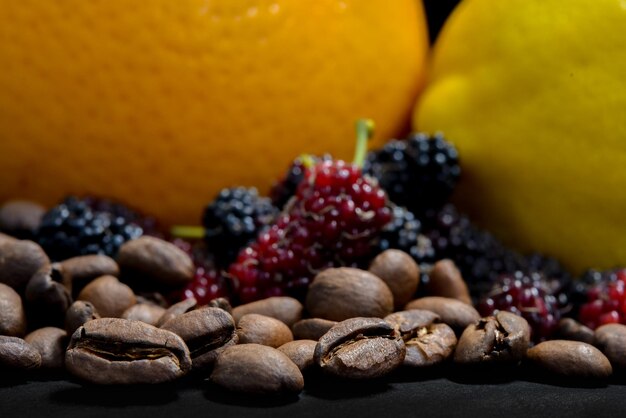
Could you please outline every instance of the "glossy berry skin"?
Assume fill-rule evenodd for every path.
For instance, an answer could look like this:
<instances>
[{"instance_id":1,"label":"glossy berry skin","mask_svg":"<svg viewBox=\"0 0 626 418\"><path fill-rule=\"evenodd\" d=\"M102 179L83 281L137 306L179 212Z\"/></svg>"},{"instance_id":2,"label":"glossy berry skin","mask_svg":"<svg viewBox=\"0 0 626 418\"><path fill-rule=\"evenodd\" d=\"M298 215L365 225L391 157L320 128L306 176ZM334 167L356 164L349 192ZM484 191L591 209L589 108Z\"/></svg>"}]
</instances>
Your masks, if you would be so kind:
<instances>
[{"instance_id":1,"label":"glossy berry skin","mask_svg":"<svg viewBox=\"0 0 626 418\"><path fill-rule=\"evenodd\" d=\"M594 329L602 325L613 323L617 323L626 324L626 269L619 269L600 273L596 284L590 285L586 291L587 302L581 305L578 314L579 321L590 328Z\"/></svg>"},{"instance_id":2,"label":"glossy berry skin","mask_svg":"<svg viewBox=\"0 0 626 418\"><path fill-rule=\"evenodd\" d=\"M274 183L270 191L270 197L274 206L280 209L282 209L286 204L295 194L300 183L305 178L306 167L303 158L297 156L293 161L282 179ZM314 163L317 163L321 160L328 161L332 160L331 155L325 155L320 158L318 157L310 156Z\"/></svg>"},{"instance_id":3,"label":"glossy berry skin","mask_svg":"<svg viewBox=\"0 0 626 418\"><path fill-rule=\"evenodd\" d=\"M378 179L382 188L386 190L391 201L401 206L405 206L414 213L420 216L428 210L439 208L446 202L454 189L461 173L456 149L451 143L447 142L442 134L438 133L432 136L417 132L405 140L394 140L385 144L383 148L369 153L363 170Z\"/></svg>"},{"instance_id":4,"label":"glossy berry skin","mask_svg":"<svg viewBox=\"0 0 626 418\"><path fill-rule=\"evenodd\" d=\"M357 166L340 161L320 161L306 171L304 180L299 184L295 197L289 203L277 221L254 242L239 253L237 260L228 270L240 302L244 303L271 296L288 295L303 298L310 282L317 272L326 267L356 265L372 254L377 236L392 217L385 192L377 185L376 181L363 175Z\"/></svg>"},{"instance_id":5,"label":"glossy berry skin","mask_svg":"<svg viewBox=\"0 0 626 418\"><path fill-rule=\"evenodd\" d=\"M104 211L93 211L86 201L73 197L68 197L60 204L54 207L44 214L36 235L38 242L52 260L58 261L80 255L95 254L102 254L115 257L119 248L124 242L138 237L143 234L142 228L136 224L119 215Z\"/></svg>"},{"instance_id":6,"label":"glossy berry skin","mask_svg":"<svg viewBox=\"0 0 626 418\"><path fill-rule=\"evenodd\" d=\"M478 304L477 309L484 316L489 316L501 311L508 311L522 316L527 320L531 328L531 335L533 342L537 343L549 339L555 332L562 314L558 296L553 293L555 289L552 284L539 274L526 275L520 272L504 275L495 282L491 290Z\"/></svg>"},{"instance_id":7,"label":"glossy berry skin","mask_svg":"<svg viewBox=\"0 0 626 418\"><path fill-rule=\"evenodd\" d=\"M275 219L279 210L273 206L269 198L259 196L256 188L235 187L222 189L215 199L204 209L202 223L205 229L205 240L208 248L215 256L221 266L226 267L234 260L241 249L256 238L259 232L271 224Z\"/></svg>"}]
</instances>

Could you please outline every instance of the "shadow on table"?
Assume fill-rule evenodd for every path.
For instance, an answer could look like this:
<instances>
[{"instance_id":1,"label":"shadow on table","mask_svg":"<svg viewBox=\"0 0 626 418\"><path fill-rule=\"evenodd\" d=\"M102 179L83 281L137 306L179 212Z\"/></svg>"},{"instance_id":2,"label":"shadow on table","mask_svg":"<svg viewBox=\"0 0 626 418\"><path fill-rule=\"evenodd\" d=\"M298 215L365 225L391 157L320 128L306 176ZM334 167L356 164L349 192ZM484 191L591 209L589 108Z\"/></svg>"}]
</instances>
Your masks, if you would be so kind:
<instances>
[{"instance_id":1,"label":"shadow on table","mask_svg":"<svg viewBox=\"0 0 626 418\"><path fill-rule=\"evenodd\" d=\"M299 397L297 394L293 395L248 395L230 392L206 380L202 384L203 394L205 398L215 403L245 407L256 408L270 408L290 404L298 401Z\"/></svg>"}]
</instances>

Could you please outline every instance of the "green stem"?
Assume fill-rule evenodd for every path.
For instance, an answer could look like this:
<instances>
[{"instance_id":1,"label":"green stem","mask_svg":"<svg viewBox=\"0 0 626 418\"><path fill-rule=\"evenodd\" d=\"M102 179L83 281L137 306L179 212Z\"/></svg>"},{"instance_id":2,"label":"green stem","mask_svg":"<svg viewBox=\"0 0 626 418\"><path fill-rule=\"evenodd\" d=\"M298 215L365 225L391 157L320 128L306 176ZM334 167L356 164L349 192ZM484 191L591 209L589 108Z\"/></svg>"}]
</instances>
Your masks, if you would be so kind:
<instances>
[{"instance_id":1,"label":"green stem","mask_svg":"<svg viewBox=\"0 0 626 418\"><path fill-rule=\"evenodd\" d=\"M353 160L353 164L359 167L362 167L367 153L367 144L370 138L372 137L374 128L374 122L370 119L359 119L356 123L356 132L357 140L355 152Z\"/></svg>"},{"instance_id":2,"label":"green stem","mask_svg":"<svg viewBox=\"0 0 626 418\"><path fill-rule=\"evenodd\" d=\"M189 226L180 225L176 226L173 226L170 231L173 236L181 238L203 238L205 234L205 229L200 226Z\"/></svg>"}]
</instances>

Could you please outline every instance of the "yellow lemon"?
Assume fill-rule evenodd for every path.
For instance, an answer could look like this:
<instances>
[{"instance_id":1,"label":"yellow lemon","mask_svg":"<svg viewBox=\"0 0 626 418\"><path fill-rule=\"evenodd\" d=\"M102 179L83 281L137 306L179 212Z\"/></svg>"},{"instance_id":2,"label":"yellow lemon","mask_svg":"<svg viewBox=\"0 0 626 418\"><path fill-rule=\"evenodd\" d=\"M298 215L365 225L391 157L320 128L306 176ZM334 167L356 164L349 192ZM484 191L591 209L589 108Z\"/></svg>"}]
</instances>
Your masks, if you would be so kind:
<instances>
[{"instance_id":1,"label":"yellow lemon","mask_svg":"<svg viewBox=\"0 0 626 418\"><path fill-rule=\"evenodd\" d=\"M223 186L256 186L265 193L274 179L286 169L291 159L304 152L318 154L329 152L343 159L352 157L354 120L367 116L377 122L376 144L409 128L412 105L423 83L424 65L429 46L423 7L418 0L313 0L152 0L148 2L120 0L0 0L0 201L15 197L35 199L50 206L68 193L104 195L145 210L166 223L198 223L203 207Z\"/></svg>"},{"instance_id":2,"label":"yellow lemon","mask_svg":"<svg viewBox=\"0 0 626 418\"><path fill-rule=\"evenodd\" d=\"M524 251L537 250L559 258L571 269L577 272L590 267L605 268L626 263L626 0L568 0L510 0L504 1L464 0L452 14L434 48L432 66L426 88L415 109L413 128L430 131L442 130L457 145L464 173L457 198L460 205L481 225L490 229L506 242Z\"/></svg>"}]
</instances>

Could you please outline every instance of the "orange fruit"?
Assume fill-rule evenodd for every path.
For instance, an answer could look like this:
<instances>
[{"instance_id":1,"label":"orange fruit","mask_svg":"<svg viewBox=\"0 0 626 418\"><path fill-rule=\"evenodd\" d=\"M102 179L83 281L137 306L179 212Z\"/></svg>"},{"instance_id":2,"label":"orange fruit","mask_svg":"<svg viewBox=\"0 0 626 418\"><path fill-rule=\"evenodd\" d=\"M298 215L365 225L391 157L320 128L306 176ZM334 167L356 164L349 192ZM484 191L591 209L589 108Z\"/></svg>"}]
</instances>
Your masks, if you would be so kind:
<instances>
[{"instance_id":1,"label":"orange fruit","mask_svg":"<svg viewBox=\"0 0 626 418\"><path fill-rule=\"evenodd\" d=\"M587 0L510 0L503 2L487 0L463 0L446 23L435 46L427 86L418 100L414 116L414 128L430 131L442 130L458 149L463 173L456 198L462 209L504 241L524 251L539 251L558 258L573 272L579 273L588 268L606 269L626 265L626 169L626 124L624 118L626 106L626 1L595 0L592 8Z\"/></svg>"},{"instance_id":2,"label":"orange fruit","mask_svg":"<svg viewBox=\"0 0 626 418\"><path fill-rule=\"evenodd\" d=\"M428 45L425 17L419 0L345 0L323 0L312 2L293 0L154 0L147 2L80 0L0 0L0 132L0 201L15 197L33 199L50 206L69 193L108 196L149 212L166 224L198 222L203 207L223 186L257 186L263 194L297 154L305 152L317 154L328 152L340 158L352 158L354 121L362 116L376 120L375 144L403 133L409 124L412 105L422 84Z\"/></svg>"}]
</instances>

